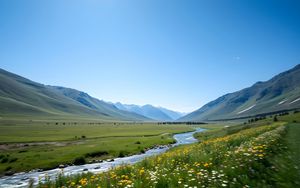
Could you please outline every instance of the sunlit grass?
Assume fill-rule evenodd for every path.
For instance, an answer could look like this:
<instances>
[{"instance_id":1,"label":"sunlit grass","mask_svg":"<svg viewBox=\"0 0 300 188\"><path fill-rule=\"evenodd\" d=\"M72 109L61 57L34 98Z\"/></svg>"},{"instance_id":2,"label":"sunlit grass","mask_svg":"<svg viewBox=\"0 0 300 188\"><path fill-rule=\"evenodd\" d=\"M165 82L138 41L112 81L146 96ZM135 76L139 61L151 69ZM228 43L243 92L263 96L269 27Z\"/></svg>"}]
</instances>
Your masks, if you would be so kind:
<instances>
[{"instance_id":1,"label":"sunlit grass","mask_svg":"<svg viewBox=\"0 0 300 188\"><path fill-rule=\"evenodd\" d=\"M101 123L93 122L89 123L85 122L59 122L57 125L56 122L35 122L31 123L27 122L10 122L0 124L0 142L2 146L0 149L0 156L4 156L0 160L0 175L10 172L15 172L28 171L34 169L50 169L55 168L61 164L73 164L75 158L84 157L87 163L93 160L106 159L126 156L143 152L156 145L166 145L175 142L172 134L185 132L195 130L190 125L159 125L156 123ZM91 156L90 153L102 153L101 155Z\"/></svg>"},{"instance_id":2,"label":"sunlit grass","mask_svg":"<svg viewBox=\"0 0 300 188\"><path fill-rule=\"evenodd\" d=\"M62 186L71 187L76 187L80 186L85 187L229 187L261 187L275 184L270 178L270 174L265 171L266 168L273 168L271 160L276 154L282 150L281 138L285 135L286 129L284 123L279 122L274 124L245 129L233 134L216 138L206 140L201 143L177 148L156 157L149 158L133 166L127 165L121 166L104 173L96 174L85 174L69 177L59 176L56 182L51 182L46 179L46 183L41 183L40 187L58 187Z\"/></svg>"}]
</instances>

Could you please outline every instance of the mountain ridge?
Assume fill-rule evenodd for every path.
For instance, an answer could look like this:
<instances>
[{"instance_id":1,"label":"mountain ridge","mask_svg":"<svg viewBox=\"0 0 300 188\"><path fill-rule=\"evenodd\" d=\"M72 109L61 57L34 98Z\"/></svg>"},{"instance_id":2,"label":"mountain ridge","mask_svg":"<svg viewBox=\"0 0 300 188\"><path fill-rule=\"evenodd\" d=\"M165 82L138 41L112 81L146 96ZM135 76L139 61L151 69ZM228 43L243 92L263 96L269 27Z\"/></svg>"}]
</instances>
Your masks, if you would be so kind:
<instances>
[{"instance_id":1,"label":"mountain ridge","mask_svg":"<svg viewBox=\"0 0 300 188\"><path fill-rule=\"evenodd\" d=\"M0 69L0 101L1 105L0 112L0 116L18 116L26 118L31 117L50 117L57 118L61 117L76 118L92 118L102 120L113 120L136 121L149 121L150 119L137 114L119 110L114 106L99 100L88 95L88 94L78 90L59 86L51 86L38 83L18 75L14 74L3 69Z\"/></svg>"},{"instance_id":2,"label":"mountain ridge","mask_svg":"<svg viewBox=\"0 0 300 188\"><path fill-rule=\"evenodd\" d=\"M289 70L283 72L275 76L268 80L263 82L261 81L257 82L251 86L238 91L226 94L204 105L197 110L179 119L179 121L208 121L222 119L226 119L237 118L245 116L249 116L257 114L296 108L300 107L300 100L296 101L300 96L300 64Z\"/></svg>"},{"instance_id":3,"label":"mountain ridge","mask_svg":"<svg viewBox=\"0 0 300 188\"><path fill-rule=\"evenodd\" d=\"M167 109L167 108L160 107L156 107L152 105L148 104L144 105L126 104L123 104L119 102L113 104L118 108L122 110L127 110L127 111L136 113L152 119L158 121L172 121L176 120L181 117L182 117L183 114L182 113Z\"/></svg>"}]
</instances>

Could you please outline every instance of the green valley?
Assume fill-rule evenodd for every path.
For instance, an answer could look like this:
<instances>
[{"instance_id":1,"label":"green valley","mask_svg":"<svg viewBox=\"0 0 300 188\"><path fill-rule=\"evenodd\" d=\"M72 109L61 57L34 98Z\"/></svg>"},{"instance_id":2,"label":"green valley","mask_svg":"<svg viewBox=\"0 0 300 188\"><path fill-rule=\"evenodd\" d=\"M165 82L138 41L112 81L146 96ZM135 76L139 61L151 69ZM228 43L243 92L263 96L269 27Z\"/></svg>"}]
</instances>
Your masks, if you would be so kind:
<instances>
[{"instance_id":1,"label":"green valley","mask_svg":"<svg viewBox=\"0 0 300 188\"><path fill-rule=\"evenodd\" d=\"M73 164L75 159L80 157L85 158L86 163L90 162L88 161L109 159L117 157L121 157L144 152L148 149L160 145L165 145L175 142L171 135L178 133L192 131L192 127L183 124L177 125L159 125L156 123L126 123L118 122L114 123L84 122L40 122L0 121L0 149L1 153L0 166L0 174L9 174L22 171L28 171L34 169L51 169L57 167L61 164Z\"/></svg>"},{"instance_id":2,"label":"green valley","mask_svg":"<svg viewBox=\"0 0 300 188\"><path fill-rule=\"evenodd\" d=\"M95 174L90 173L73 176L64 176L63 173L59 175L55 182L50 181L46 178L44 183L40 183L39 187L62 187L60 186L75 187L79 186L86 187L136 187L140 188L145 187L201 187L299 187L300 183L299 162L299 140L298 136L300 133L300 117L299 113L291 114L280 117L274 122L273 118L269 118L252 123L231 126L227 127L215 126L209 131L196 135L202 141L196 144L175 148L159 156L149 158L135 165L124 165L113 169L107 172Z\"/></svg>"},{"instance_id":3,"label":"green valley","mask_svg":"<svg viewBox=\"0 0 300 188\"><path fill-rule=\"evenodd\" d=\"M0 188L300 188L300 0L215 0L184 1L180 0L87 0L21 0L17 1L1 0L0 5Z\"/></svg>"}]
</instances>

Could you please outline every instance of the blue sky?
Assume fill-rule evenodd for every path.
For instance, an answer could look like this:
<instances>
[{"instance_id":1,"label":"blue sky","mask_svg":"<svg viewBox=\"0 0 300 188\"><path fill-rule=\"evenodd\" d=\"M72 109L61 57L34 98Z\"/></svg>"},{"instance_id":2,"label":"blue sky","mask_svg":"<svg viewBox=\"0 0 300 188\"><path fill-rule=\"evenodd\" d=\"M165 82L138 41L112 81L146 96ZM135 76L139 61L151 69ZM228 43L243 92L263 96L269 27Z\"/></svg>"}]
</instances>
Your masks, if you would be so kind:
<instances>
[{"instance_id":1,"label":"blue sky","mask_svg":"<svg viewBox=\"0 0 300 188\"><path fill-rule=\"evenodd\" d=\"M64 86L84 91L95 97L107 101L140 104L150 104L167 107L176 110L187 112L195 110L211 100L229 92L233 92L253 84L257 81L263 81L300 63L300 2L289 0L276 1L254 0L206 0L150 0L125 0L115 1L111 0L63 1L59 0L43 1L18 1L0 0L0 67L7 70L44 84Z\"/></svg>"}]
</instances>

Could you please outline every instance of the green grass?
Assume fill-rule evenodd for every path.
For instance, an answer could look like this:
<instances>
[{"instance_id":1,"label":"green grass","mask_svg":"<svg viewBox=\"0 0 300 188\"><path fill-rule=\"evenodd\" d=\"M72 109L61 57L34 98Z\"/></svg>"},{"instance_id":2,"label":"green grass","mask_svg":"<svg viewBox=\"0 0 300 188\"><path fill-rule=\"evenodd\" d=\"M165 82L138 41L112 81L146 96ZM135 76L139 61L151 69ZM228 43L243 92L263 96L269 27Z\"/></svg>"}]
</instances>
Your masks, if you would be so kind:
<instances>
[{"instance_id":1,"label":"green grass","mask_svg":"<svg viewBox=\"0 0 300 188\"><path fill-rule=\"evenodd\" d=\"M288 114L290 115L281 116L277 116L279 121L294 122L300 122L300 112L296 113L293 111L292 111Z\"/></svg>"},{"instance_id":2,"label":"green grass","mask_svg":"<svg viewBox=\"0 0 300 188\"><path fill-rule=\"evenodd\" d=\"M201 125L202 128L204 128L208 129L208 131L197 133L194 136L200 141L221 137L239 132L239 131L247 129L264 125L269 125L273 123L273 120L269 118L270 119L267 119L251 123L241 124L224 124L226 123L218 124L211 124Z\"/></svg>"},{"instance_id":3,"label":"green grass","mask_svg":"<svg viewBox=\"0 0 300 188\"><path fill-rule=\"evenodd\" d=\"M89 173L69 177L61 176L61 174L55 182L48 181L44 184L40 184L41 187L59 187L64 186L71 187L75 187L79 186L91 188L98 187L134 187L138 188L149 187L164 187L168 188L179 187L263 187L299 187L300 170L300 153L299 148L300 140L299 136L300 132L300 124L294 122L299 120L296 114L279 117L282 121L273 122L269 119L248 124L237 125L223 128L219 125L211 126L211 130L197 135L202 139L202 143L177 147L161 155L149 158L137 164L121 166L107 172L96 174Z\"/></svg>"},{"instance_id":4,"label":"green grass","mask_svg":"<svg viewBox=\"0 0 300 188\"><path fill-rule=\"evenodd\" d=\"M229 124L224 123L220 124L221 123L217 124L218 123L214 124L208 124L198 125L198 127L206 129L210 131L211 130L219 130L223 128Z\"/></svg>"},{"instance_id":5,"label":"green grass","mask_svg":"<svg viewBox=\"0 0 300 188\"><path fill-rule=\"evenodd\" d=\"M28 142L51 141L59 141L74 140L76 136L79 139L82 135L89 139L95 138L114 137L130 137L149 136L153 136L158 135L164 133L175 133L189 131L193 130L192 128L185 125L160 125L153 123L85 123L77 123L75 124L71 122L59 122L57 126L55 122L50 123L46 122L34 122L30 123L16 123L4 123L0 124L0 143L21 142Z\"/></svg>"},{"instance_id":6,"label":"green grass","mask_svg":"<svg viewBox=\"0 0 300 188\"><path fill-rule=\"evenodd\" d=\"M287 188L294 187L300 187L300 151L299 147L300 143L300 123L289 123L287 126L286 134L284 138L283 136L282 143L282 152L280 153L270 161L273 167L276 171L276 173L269 171L270 175L275 179L276 179L276 185L279 187Z\"/></svg>"},{"instance_id":7,"label":"green grass","mask_svg":"<svg viewBox=\"0 0 300 188\"><path fill-rule=\"evenodd\" d=\"M268 165L264 163L278 151L274 148L278 143L280 136L283 132L284 128L281 124L274 124L272 125L262 126L244 130L227 136L208 140L202 143L178 148L158 156L147 159L133 166L127 166L119 167L106 173L94 175L90 174L70 177L72 178L61 177L54 184L48 183L48 187L52 187L65 186L72 187L72 182L74 185L80 185L84 187L109 187L112 185L115 187L123 187L127 186L138 187L202 187L226 187L230 185L232 187L261 187L265 185L263 181L266 177L258 177ZM251 149L254 152L247 152ZM249 173L250 168L253 172Z\"/></svg>"},{"instance_id":8,"label":"green grass","mask_svg":"<svg viewBox=\"0 0 300 188\"><path fill-rule=\"evenodd\" d=\"M299 150L300 142L300 123L290 123L288 126L288 133L286 137L287 146L291 152L291 159L295 165L296 166L300 167L300 148ZM298 169L298 174L300 178L300 169ZM300 182L300 179L299 180Z\"/></svg>"},{"instance_id":9,"label":"green grass","mask_svg":"<svg viewBox=\"0 0 300 188\"><path fill-rule=\"evenodd\" d=\"M71 164L75 158L83 156L88 161L95 159L104 159L133 154L141 152L156 145L169 144L174 142L172 135L176 133L191 131L194 129L190 126L184 125L160 125L153 123L137 124L131 123L87 123L77 122L76 125L60 122L57 126L55 122L38 122L26 123L7 122L0 125L0 149L2 157L8 159L2 163L2 159L0 159L0 175L8 171L15 171L13 172L25 171L38 168L41 169L48 169L53 168L61 164ZM101 153L93 157L88 153ZM24 146L20 147L21 143Z\"/></svg>"}]
</instances>

